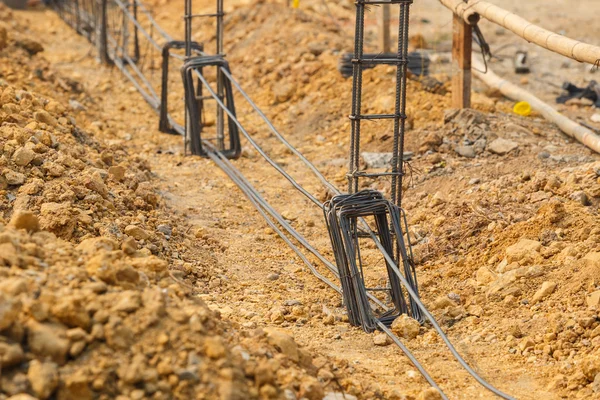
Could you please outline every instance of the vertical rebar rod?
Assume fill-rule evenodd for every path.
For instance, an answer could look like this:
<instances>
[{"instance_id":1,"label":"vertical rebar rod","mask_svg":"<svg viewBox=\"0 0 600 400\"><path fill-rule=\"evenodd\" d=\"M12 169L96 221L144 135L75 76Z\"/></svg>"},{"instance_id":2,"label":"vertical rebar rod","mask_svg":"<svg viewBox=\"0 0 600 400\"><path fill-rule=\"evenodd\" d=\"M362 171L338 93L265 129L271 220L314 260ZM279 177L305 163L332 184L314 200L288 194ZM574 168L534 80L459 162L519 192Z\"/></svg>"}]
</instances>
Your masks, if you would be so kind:
<instances>
[{"instance_id":1,"label":"vertical rebar rod","mask_svg":"<svg viewBox=\"0 0 600 400\"><path fill-rule=\"evenodd\" d=\"M138 31L138 27L134 24L134 55L136 62L140 60L140 51ZM133 0L133 15L135 20L137 21L138 19L138 0Z\"/></svg>"},{"instance_id":2,"label":"vertical rebar rod","mask_svg":"<svg viewBox=\"0 0 600 400\"><path fill-rule=\"evenodd\" d=\"M216 54L222 57L224 52L223 45L224 28L223 25L223 0L216 0ZM222 108L217 106L217 146L221 152L225 149L224 140L224 113ZM223 80L224 78L220 68L217 71L217 94L220 100L224 100L224 89Z\"/></svg>"},{"instance_id":3,"label":"vertical rebar rod","mask_svg":"<svg viewBox=\"0 0 600 400\"><path fill-rule=\"evenodd\" d=\"M186 58L191 57L191 34L192 12L192 0L185 0L185 54ZM184 124L185 128L184 137L184 155L187 155L188 139L191 132L191 124L189 112L191 105L188 100L188 96L184 96L184 105L185 109L184 116Z\"/></svg>"},{"instance_id":4,"label":"vertical rebar rod","mask_svg":"<svg viewBox=\"0 0 600 400\"><path fill-rule=\"evenodd\" d=\"M184 33L185 39L185 53L186 57L191 57L191 37L192 9L192 0L185 0L185 35Z\"/></svg>"},{"instance_id":5,"label":"vertical rebar rod","mask_svg":"<svg viewBox=\"0 0 600 400\"><path fill-rule=\"evenodd\" d=\"M358 172L359 164L360 141L361 119L360 121L362 94L362 66L361 64L363 55L364 35L364 17L365 7L362 0L358 0L356 4L355 44L354 50L353 71L352 108L351 123L352 129L349 159L349 174L348 178L349 186L348 193L356 193L358 190L358 176L355 174Z\"/></svg>"}]
</instances>

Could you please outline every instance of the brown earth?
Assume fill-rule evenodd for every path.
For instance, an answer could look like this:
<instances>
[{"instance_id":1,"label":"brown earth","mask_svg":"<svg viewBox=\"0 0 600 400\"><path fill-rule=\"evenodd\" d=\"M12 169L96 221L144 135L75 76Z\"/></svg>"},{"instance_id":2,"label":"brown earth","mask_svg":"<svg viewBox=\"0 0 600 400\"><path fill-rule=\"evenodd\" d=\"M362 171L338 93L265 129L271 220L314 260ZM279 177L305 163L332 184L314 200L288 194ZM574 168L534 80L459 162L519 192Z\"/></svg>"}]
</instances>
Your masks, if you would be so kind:
<instances>
[{"instance_id":1,"label":"brown earth","mask_svg":"<svg viewBox=\"0 0 600 400\"><path fill-rule=\"evenodd\" d=\"M208 160L183 155L181 139L158 133L156 117L117 70L102 66L92 58L92 46L65 26L54 13L42 9L17 13L14 19L2 8L9 43L0 53L2 174L2 276L2 396L28 393L39 398L166 398L322 398L326 392L344 392L364 399L426 398L426 383L395 346L374 346L373 337L347 324L340 297L311 275L220 170ZM600 397L600 322L598 318L600 158L536 116L524 118L509 114L510 102L478 94L473 111L449 111L448 81L441 73L442 88L431 94L415 77L409 81L409 111L412 127L407 136L407 150L414 152L405 202L418 263L421 295L469 363L494 385L520 399ZM330 9L341 29L312 1L296 12L270 2L241 2L228 6L226 51L236 77L282 132L339 187L344 187L351 83L336 72L339 53L353 47L346 28L352 17L352 7L332 4ZM326 256L332 257L321 211L293 191L245 142L243 158L234 162L271 203ZM431 328L425 325L416 338L405 341L451 398L493 398L459 368ZM276 144L240 99L240 118L265 149L313 193L324 196L323 189L292 155ZM365 103L372 112L383 112L393 104L392 71L384 68L365 72ZM159 23L178 37L182 5L150 1ZM383 151L390 147L389 126L373 125L364 134L366 150ZM458 155L458 146L469 146L473 158ZM509 141L510 152L498 151L499 138ZM210 10L213 2L197 2L198 12ZM387 182L372 182L379 190L389 191ZM197 26L206 38L211 27Z\"/></svg>"}]
</instances>

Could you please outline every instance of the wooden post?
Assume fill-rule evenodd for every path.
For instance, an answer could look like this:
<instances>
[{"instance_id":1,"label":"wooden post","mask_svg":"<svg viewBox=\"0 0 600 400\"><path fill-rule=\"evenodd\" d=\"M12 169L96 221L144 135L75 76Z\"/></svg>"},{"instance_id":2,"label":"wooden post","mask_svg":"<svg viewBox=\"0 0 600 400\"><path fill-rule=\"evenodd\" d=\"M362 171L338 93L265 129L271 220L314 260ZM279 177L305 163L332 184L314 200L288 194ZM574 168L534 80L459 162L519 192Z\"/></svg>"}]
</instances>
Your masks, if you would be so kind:
<instances>
[{"instance_id":1,"label":"wooden post","mask_svg":"<svg viewBox=\"0 0 600 400\"><path fill-rule=\"evenodd\" d=\"M382 5L382 15L380 27L380 35L382 42L382 52L387 53L391 52L390 24L390 5Z\"/></svg>"},{"instance_id":2,"label":"wooden post","mask_svg":"<svg viewBox=\"0 0 600 400\"><path fill-rule=\"evenodd\" d=\"M471 103L471 64L472 42L472 27L463 20L460 16L453 15L453 36L452 59L452 107L461 109L470 107Z\"/></svg>"}]
</instances>

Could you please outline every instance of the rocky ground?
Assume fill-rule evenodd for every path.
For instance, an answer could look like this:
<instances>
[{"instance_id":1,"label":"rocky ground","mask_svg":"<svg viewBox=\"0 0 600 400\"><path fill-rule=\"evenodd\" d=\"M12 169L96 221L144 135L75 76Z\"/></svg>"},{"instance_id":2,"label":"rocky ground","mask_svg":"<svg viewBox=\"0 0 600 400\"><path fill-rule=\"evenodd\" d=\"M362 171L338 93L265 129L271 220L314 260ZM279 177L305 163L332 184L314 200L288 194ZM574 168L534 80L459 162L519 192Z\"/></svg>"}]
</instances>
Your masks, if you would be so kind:
<instances>
[{"instance_id":1,"label":"rocky ground","mask_svg":"<svg viewBox=\"0 0 600 400\"><path fill-rule=\"evenodd\" d=\"M66 27L52 12L39 9L12 14L2 7L0 35L1 120L0 231L0 333L1 396L14 399L157 398L343 398L424 399L437 398L396 346L348 325L339 296L317 280L266 225L234 185L210 161L184 155L180 139L157 132L157 118L119 73L94 61L91 45ZM525 118L510 114L512 104L487 92L475 95L474 110L451 110L448 78L441 73L428 80L413 76L409 82L407 150L414 154L405 199L423 298L469 363L493 384L520 399L600 397L600 221L600 158L535 115ZM321 12L322 2L307 2L298 12L270 2L234 2L228 6L226 51L235 76L287 137L337 185L344 188L351 84L336 71L339 55L353 46L347 27L352 17L351 4L330 4L330 14ZM321 211L294 193L245 142L243 157L235 163L296 228L329 257L331 253ZM457 367L434 330L426 325L405 334L404 340L451 398L493 398ZM279 147L241 99L237 103L242 121L265 149L313 193L323 198L328 194L291 154ZM380 68L365 73L365 102L369 112L386 112L393 103L393 70ZM181 5L150 1L158 22L176 36L180 32ZM390 148L390 127L382 124L365 128L364 151L380 152ZM375 180L369 184L386 193L389 183ZM212 9L212 2L198 2L198 13ZM574 115L593 112L572 106ZM198 25L199 32L211 32L211 27Z\"/></svg>"}]
</instances>

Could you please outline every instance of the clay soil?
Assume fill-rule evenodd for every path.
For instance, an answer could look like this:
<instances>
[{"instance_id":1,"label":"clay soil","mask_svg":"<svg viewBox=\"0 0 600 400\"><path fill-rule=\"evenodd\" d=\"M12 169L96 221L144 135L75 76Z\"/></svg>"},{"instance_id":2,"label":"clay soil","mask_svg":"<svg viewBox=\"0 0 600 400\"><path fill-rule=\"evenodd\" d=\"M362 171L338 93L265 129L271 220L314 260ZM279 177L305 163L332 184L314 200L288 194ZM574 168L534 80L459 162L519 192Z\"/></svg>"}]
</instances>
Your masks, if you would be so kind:
<instances>
[{"instance_id":1,"label":"clay soil","mask_svg":"<svg viewBox=\"0 0 600 400\"><path fill-rule=\"evenodd\" d=\"M42 7L15 13L1 7L0 58L0 367L0 399L172 399L353 399L439 399L396 345L375 345L374 336L348 324L340 296L316 278L265 222L229 178L209 160L184 154L183 139L158 132L158 118L118 70L98 63L93 46L63 23L55 13ZM519 399L600 398L600 157L534 114L524 118L511 113L513 104L477 84L472 110L451 110L447 61L451 35L450 15L434 0L415 3L411 20L414 46L434 55L433 79L411 76L408 87L409 126L405 149L413 153L404 198L417 265L421 297L468 363L493 385ZM336 71L340 53L352 50L353 3L302 0L300 10L288 9L282 1L227 1L225 49L233 74L277 128L338 187L345 188L351 84ZM563 79L582 85L594 77L589 67L562 60L482 22L482 28L493 49L502 47L505 59L489 65L552 103ZM233 162L270 203L325 256L333 258L322 212L281 178L245 140L242 158ZM495 398L460 368L433 329L425 323L415 338L402 339L451 399ZM542 3L509 1L502 5L539 24L593 44L598 36L592 18L600 9L594 1ZM329 194L297 158L278 144L242 98L236 98L239 118L263 149L321 201ZM381 113L393 108L395 71L382 67L365 72L365 106L368 112ZM150 0L148 4L159 24L176 38L181 38L183 2ZM390 125L372 124L363 133L364 150L383 153L391 148ZM530 75L515 77L510 64L515 48L527 48L535 61ZM592 123L593 108L582 104L558 107L568 115ZM195 39L214 47L213 26L197 22ZM377 51L376 31L372 16L367 26L367 47ZM214 2L195 1L195 12L211 12ZM375 181L365 184L389 194L389 182ZM171 96L176 104L183 91L174 79ZM384 279L383 268L369 276Z\"/></svg>"}]
</instances>

